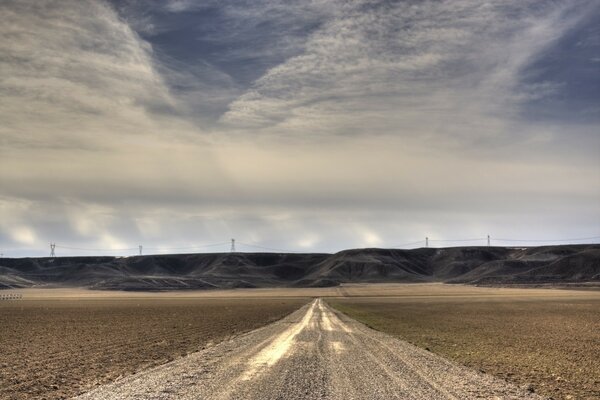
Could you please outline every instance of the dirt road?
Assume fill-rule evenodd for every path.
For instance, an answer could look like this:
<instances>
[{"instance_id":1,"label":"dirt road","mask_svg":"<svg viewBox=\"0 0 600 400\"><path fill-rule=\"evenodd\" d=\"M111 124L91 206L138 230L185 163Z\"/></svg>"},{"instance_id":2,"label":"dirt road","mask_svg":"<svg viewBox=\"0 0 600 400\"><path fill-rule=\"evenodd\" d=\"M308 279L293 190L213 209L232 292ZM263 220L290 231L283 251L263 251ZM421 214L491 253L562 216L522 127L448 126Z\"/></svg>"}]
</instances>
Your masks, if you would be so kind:
<instances>
[{"instance_id":1,"label":"dirt road","mask_svg":"<svg viewBox=\"0 0 600 400\"><path fill-rule=\"evenodd\" d=\"M522 399L539 397L490 376L459 366L431 353L369 328L333 310L320 298L273 324L164 365L99 388L83 395L78 399L349 399Z\"/></svg>"}]
</instances>

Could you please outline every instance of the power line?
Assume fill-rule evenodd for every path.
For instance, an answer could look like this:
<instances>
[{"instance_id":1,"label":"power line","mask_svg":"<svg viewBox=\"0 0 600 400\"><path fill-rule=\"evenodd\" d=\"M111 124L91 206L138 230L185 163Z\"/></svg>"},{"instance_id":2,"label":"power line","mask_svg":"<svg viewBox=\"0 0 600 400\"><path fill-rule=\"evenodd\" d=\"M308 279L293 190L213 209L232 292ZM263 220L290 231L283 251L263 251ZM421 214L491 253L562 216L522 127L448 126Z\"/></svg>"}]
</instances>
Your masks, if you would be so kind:
<instances>
[{"instance_id":1,"label":"power line","mask_svg":"<svg viewBox=\"0 0 600 400\"><path fill-rule=\"evenodd\" d=\"M592 240L600 240L600 236L596 236L575 238L541 239L496 238L487 235L486 237L476 238L440 239L432 239L428 237L423 240L414 241L392 246L387 248L404 248L419 245L427 247L432 243L472 242L481 241L483 246L485 242L489 248L491 242L510 243L557 243L588 242ZM135 252L142 255L142 244L136 247L124 248L92 248L68 246L63 246L52 242L50 245L50 257L56 257L56 249L91 252ZM236 252L235 239L231 239L227 241L180 247L143 247L144 250L158 250L161 252L168 252L182 250L195 250L206 249L221 246L225 252L225 246L230 245L230 252ZM274 252L283 253L302 253L302 251L298 251L265 246L242 242L238 242L238 244L252 248ZM22 249L2 249L2 256L6 256L6 252L20 252L29 250L21 248Z\"/></svg>"},{"instance_id":2,"label":"power line","mask_svg":"<svg viewBox=\"0 0 600 400\"><path fill-rule=\"evenodd\" d=\"M300 253L297 251L282 249L268 247L257 245L250 244L238 241L237 243L241 244L245 246L256 248L260 249L273 251L281 253Z\"/></svg>"},{"instance_id":3,"label":"power line","mask_svg":"<svg viewBox=\"0 0 600 400\"><path fill-rule=\"evenodd\" d=\"M422 240L417 241L408 243L407 243L391 246L391 248L401 248L418 244L422 244L424 241Z\"/></svg>"},{"instance_id":4,"label":"power line","mask_svg":"<svg viewBox=\"0 0 600 400\"><path fill-rule=\"evenodd\" d=\"M430 242L463 242L478 241L482 241L487 239L485 238L474 238L470 239L429 239Z\"/></svg>"},{"instance_id":5,"label":"power line","mask_svg":"<svg viewBox=\"0 0 600 400\"><path fill-rule=\"evenodd\" d=\"M491 245L491 241L504 242L536 242L540 243L561 242L573 242L595 240L600 240L600 236L580 238L544 239L519 239L497 238L487 235L486 237L476 238L445 239L433 239L429 237L425 237L425 240L422 240L391 246L391 248L402 248L424 243L427 248L430 242L443 242L447 243L452 242L472 242L481 241L487 243L487 247Z\"/></svg>"},{"instance_id":6,"label":"power line","mask_svg":"<svg viewBox=\"0 0 600 400\"><path fill-rule=\"evenodd\" d=\"M225 241L227 242L222 242L210 244L200 245L191 246L179 247L145 247L146 249L159 250L177 250L196 249L209 247L222 246L226 245L230 243L229 241Z\"/></svg>"},{"instance_id":7,"label":"power line","mask_svg":"<svg viewBox=\"0 0 600 400\"><path fill-rule=\"evenodd\" d=\"M136 250L139 249L134 247L132 248L113 248L109 249L103 248L105 249L97 248L83 248L75 247L63 246L54 244L50 247L54 246L56 248L66 249L68 250L89 251L123 251Z\"/></svg>"},{"instance_id":8,"label":"power line","mask_svg":"<svg viewBox=\"0 0 600 400\"><path fill-rule=\"evenodd\" d=\"M508 239L498 238L494 238L492 239L496 241L511 242L563 242L580 241L593 240L600 239L600 235L595 237L580 238L562 239Z\"/></svg>"}]
</instances>

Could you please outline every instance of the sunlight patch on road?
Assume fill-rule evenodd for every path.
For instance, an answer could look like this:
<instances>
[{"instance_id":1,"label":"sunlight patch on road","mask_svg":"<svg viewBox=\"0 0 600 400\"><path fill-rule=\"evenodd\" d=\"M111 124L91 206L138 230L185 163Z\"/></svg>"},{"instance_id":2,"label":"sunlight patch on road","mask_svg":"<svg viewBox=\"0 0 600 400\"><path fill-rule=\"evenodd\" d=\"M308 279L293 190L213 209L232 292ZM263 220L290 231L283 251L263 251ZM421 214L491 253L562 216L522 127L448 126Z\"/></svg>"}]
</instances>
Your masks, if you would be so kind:
<instances>
[{"instance_id":1,"label":"sunlight patch on road","mask_svg":"<svg viewBox=\"0 0 600 400\"><path fill-rule=\"evenodd\" d=\"M333 331L334 329L330 316L331 313L323 307L321 300L319 300L318 305L320 311L321 317L321 324L324 330L329 331Z\"/></svg>"},{"instance_id":2,"label":"sunlight patch on road","mask_svg":"<svg viewBox=\"0 0 600 400\"><path fill-rule=\"evenodd\" d=\"M279 361L290 349L295 342L296 336L309 325L313 316L317 300L315 300L299 323L293 325L281 334L266 347L248 362L248 368L242 376L242 380L248 380L253 377L262 369L270 367Z\"/></svg>"},{"instance_id":3,"label":"sunlight patch on road","mask_svg":"<svg viewBox=\"0 0 600 400\"><path fill-rule=\"evenodd\" d=\"M354 330L347 325L333 312L329 310L325 310L322 314L327 321L327 322L331 327L331 329L325 328L327 330L338 330L342 331L346 333L352 333Z\"/></svg>"},{"instance_id":4,"label":"sunlight patch on road","mask_svg":"<svg viewBox=\"0 0 600 400\"><path fill-rule=\"evenodd\" d=\"M343 343L338 341L332 341L331 344L331 346L335 353L339 354L346 350L346 349Z\"/></svg>"}]
</instances>

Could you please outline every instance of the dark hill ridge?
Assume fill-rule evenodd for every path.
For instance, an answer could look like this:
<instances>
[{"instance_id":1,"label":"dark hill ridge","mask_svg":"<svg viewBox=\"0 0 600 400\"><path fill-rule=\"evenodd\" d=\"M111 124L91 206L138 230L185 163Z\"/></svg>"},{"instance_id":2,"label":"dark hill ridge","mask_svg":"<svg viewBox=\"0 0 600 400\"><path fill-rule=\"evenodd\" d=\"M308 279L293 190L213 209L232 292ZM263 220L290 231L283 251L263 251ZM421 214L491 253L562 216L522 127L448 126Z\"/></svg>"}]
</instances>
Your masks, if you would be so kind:
<instances>
[{"instance_id":1,"label":"dark hill ridge","mask_svg":"<svg viewBox=\"0 0 600 400\"><path fill-rule=\"evenodd\" d=\"M600 282L600 245L566 245L523 248L483 247L425 248L409 250L385 249L354 249L331 254L229 253L157 255L124 257L0 258L0 288L17 288L41 286L62 287L85 287L95 289L140 290L208 289L217 288L293 286L297 287L328 286L352 282L439 282L476 284L543 283L569 283Z\"/></svg>"}]
</instances>

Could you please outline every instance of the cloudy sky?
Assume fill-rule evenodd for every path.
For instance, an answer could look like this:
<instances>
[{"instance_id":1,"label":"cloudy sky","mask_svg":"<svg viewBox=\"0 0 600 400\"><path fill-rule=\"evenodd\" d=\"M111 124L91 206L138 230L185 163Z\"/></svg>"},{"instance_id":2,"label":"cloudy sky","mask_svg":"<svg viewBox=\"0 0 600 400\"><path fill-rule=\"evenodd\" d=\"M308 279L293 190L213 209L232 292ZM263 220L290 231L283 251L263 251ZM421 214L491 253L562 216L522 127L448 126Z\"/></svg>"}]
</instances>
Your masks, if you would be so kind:
<instances>
[{"instance_id":1,"label":"cloudy sky","mask_svg":"<svg viewBox=\"0 0 600 400\"><path fill-rule=\"evenodd\" d=\"M228 239L237 238L239 250L278 249L300 251L332 251L354 247L420 246L427 235L435 246L485 243L451 241L491 236L494 244L518 244L497 239L555 240L600 237L600 3L596 1L507 0L389 1L357 0L183 0L161 1L5 0L0 5L0 250L6 256L47 255L49 242L57 243L57 254L132 254L140 243L150 252L185 251L228 251Z\"/></svg>"}]
</instances>

